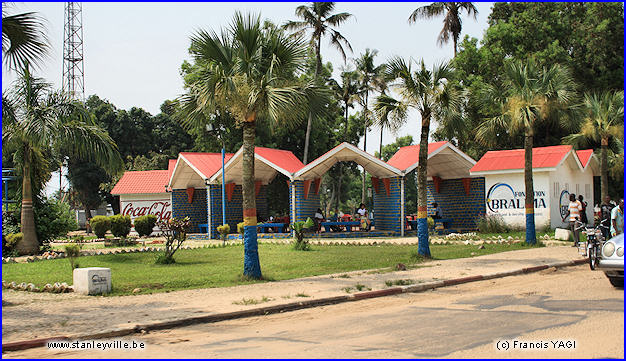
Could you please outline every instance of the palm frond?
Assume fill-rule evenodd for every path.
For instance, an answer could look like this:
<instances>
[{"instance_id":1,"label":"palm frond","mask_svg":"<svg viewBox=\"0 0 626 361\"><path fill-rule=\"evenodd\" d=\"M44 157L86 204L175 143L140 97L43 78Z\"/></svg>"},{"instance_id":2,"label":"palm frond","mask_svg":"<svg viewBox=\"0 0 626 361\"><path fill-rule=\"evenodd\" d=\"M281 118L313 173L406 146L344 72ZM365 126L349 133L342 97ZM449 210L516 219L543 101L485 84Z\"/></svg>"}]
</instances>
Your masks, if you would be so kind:
<instances>
[{"instance_id":1,"label":"palm frond","mask_svg":"<svg viewBox=\"0 0 626 361\"><path fill-rule=\"evenodd\" d=\"M6 16L3 10L2 27L2 47L4 59L4 64L14 71L20 69L29 64L37 65L47 57L50 49L49 41L47 37L43 18L36 13L32 12L18 14Z\"/></svg>"}]
</instances>

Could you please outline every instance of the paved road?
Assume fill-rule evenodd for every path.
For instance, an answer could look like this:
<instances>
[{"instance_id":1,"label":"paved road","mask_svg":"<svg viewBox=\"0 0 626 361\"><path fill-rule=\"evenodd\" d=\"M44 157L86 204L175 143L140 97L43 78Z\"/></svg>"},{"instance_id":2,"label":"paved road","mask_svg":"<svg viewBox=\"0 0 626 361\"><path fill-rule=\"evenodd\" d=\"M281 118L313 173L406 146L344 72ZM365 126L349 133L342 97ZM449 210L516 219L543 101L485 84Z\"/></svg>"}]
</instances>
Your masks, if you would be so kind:
<instances>
[{"instance_id":1,"label":"paved road","mask_svg":"<svg viewBox=\"0 0 626 361\"><path fill-rule=\"evenodd\" d=\"M113 358L117 357L140 358L156 357L249 358L291 357L344 358L405 358L424 357L445 358L508 357L543 358L606 357L623 358L623 290L613 288L601 272L591 272L586 265L556 270L547 270L533 274L479 282L414 294L408 294L304 310L282 314L187 327L129 337L124 340L147 343L143 351L53 351L42 348L4 354L5 357ZM511 350L514 340L533 343L541 349ZM555 349L551 341L576 341L567 349ZM509 341L509 351L497 351L494 343L499 340Z\"/></svg>"}]
</instances>

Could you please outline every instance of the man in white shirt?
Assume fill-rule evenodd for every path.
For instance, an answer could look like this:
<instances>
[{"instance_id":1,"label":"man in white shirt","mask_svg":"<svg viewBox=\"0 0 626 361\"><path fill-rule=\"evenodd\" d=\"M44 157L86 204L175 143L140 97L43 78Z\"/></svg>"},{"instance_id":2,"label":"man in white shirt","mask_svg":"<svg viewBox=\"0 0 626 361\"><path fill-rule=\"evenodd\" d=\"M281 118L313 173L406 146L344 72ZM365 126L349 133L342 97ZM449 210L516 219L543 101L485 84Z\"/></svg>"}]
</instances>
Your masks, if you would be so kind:
<instances>
[{"instance_id":1,"label":"man in white shirt","mask_svg":"<svg viewBox=\"0 0 626 361\"><path fill-rule=\"evenodd\" d=\"M569 214L569 222L570 230L572 231L574 240L574 246L578 248L579 240L579 231L575 229L583 225L577 225L575 221L580 221L580 213L582 210L582 205L576 198L575 194L570 194L570 202L568 207L568 211L564 218L563 217L563 222L565 222Z\"/></svg>"}]
</instances>

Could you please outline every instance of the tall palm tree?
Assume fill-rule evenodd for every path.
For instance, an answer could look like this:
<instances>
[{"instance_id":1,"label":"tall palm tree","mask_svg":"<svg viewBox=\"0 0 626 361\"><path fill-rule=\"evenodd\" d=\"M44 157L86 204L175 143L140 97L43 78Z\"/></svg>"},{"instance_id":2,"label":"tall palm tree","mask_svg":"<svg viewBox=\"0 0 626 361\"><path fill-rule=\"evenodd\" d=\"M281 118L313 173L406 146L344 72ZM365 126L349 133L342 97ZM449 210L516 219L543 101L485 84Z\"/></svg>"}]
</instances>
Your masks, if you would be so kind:
<instances>
[{"instance_id":1,"label":"tall palm tree","mask_svg":"<svg viewBox=\"0 0 626 361\"><path fill-rule=\"evenodd\" d=\"M449 42L451 36L454 44L454 57L456 57L457 51L457 44L462 28L461 12L466 11L468 16L472 16L476 19L478 11L472 2L434 2L432 4L420 7L413 11L408 20L410 24L415 23L419 19L429 19L440 16L445 14L444 25L438 37L437 43L441 46Z\"/></svg>"},{"instance_id":2,"label":"tall palm tree","mask_svg":"<svg viewBox=\"0 0 626 361\"><path fill-rule=\"evenodd\" d=\"M338 98L343 102L344 108L344 128L343 141L347 141L347 135L349 124L349 108L354 107L354 103L357 99L360 91L360 85L358 79L358 74L354 71L344 71L341 73L342 85L333 79L331 79L331 86ZM339 207L341 196L341 186L343 178L342 166L339 162L339 175L337 179L337 194L335 208L338 209Z\"/></svg>"},{"instance_id":3,"label":"tall palm tree","mask_svg":"<svg viewBox=\"0 0 626 361\"><path fill-rule=\"evenodd\" d=\"M345 62L346 58L344 47L352 51L351 45L340 32L332 28L338 26L345 22L353 16L352 14L345 12L334 14L332 13L335 7L335 2L314 2L309 5L302 5L297 7L295 12L296 16L302 19L301 21L290 21L285 24L284 28L290 30L296 30L296 35L301 35L307 31L311 31L310 43L314 47L316 58L315 75L316 81L319 76L322 67L321 58L321 40L326 34L330 35L330 44L336 48L341 54ZM311 111L308 116L307 129L305 137L305 145L303 159L303 163L307 165L312 119Z\"/></svg>"},{"instance_id":4,"label":"tall palm tree","mask_svg":"<svg viewBox=\"0 0 626 361\"><path fill-rule=\"evenodd\" d=\"M624 116L623 95L623 91L607 91L600 94L585 94L582 123L580 128L580 132L568 136L564 138L565 142L572 144L577 147L582 147L592 145L600 145L601 149L601 198L603 201L608 195L608 150L611 149L615 152L619 153L621 148L623 153L623 122Z\"/></svg>"},{"instance_id":5,"label":"tall palm tree","mask_svg":"<svg viewBox=\"0 0 626 361\"><path fill-rule=\"evenodd\" d=\"M452 116L456 116L460 105L460 93L448 80L452 75L452 68L446 63L433 66L432 70L427 69L423 60L417 64L417 69L413 69L411 60L407 61L396 56L387 64L385 73L388 80L396 82L390 86L399 92L401 99L396 100L388 96L384 97L380 102L386 112L391 112L397 116L399 120L406 119L406 109L413 108L421 114L421 131L417 173L418 189L418 253L423 256L430 257L430 251L428 241L427 206L427 168L428 142L431 119L442 120Z\"/></svg>"},{"instance_id":6,"label":"tall palm tree","mask_svg":"<svg viewBox=\"0 0 626 361\"><path fill-rule=\"evenodd\" d=\"M3 151L13 151L21 157L22 181L21 231L23 235L22 241L16 246L19 254L34 254L40 250L35 230L33 207L33 186L31 182L34 173L42 171L32 167L36 160L41 159L43 152L64 150L95 162L113 174L123 168L123 163L115 144L106 131L97 126L81 104L72 101L69 95L52 91L52 87L42 79L33 77L27 66L19 72L19 77L12 88L3 97L3 110L2 135Z\"/></svg>"},{"instance_id":7,"label":"tall palm tree","mask_svg":"<svg viewBox=\"0 0 626 361\"><path fill-rule=\"evenodd\" d=\"M379 125L381 131L379 147L379 155L382 160L382 154L383 132L385 128L395 133L404 123L407 115L407 106L385 93L382 93L377 99L374 108L377 115L376 125Z\"/></svg>"},{"instance_id":8,"label":"tall palm tree","mask_svg":"<svg viewBox=\"0 0 626 361\"><path fill-rule=\"evenodd\" d=\"M36 12L31 12L9 15L7 9L9 5L3 4L2 9L2 51L4 59L4 64L13 70L22 69L28 63L33 64L37 64L47 56L50 47L48 39L45 33L44 21Z\"/></svg>"},{"instance_id":9,"label":"tall palm tree","mask_svg":"<svg viewBox=\"0 0 626 361\"><path fill-rule=\"evenodd\" d=\"M361 96L359 100L363 108L364 122L364 151L366 151L367 139L367 132L371 122L372 122L372 117L368 106L369 96L370 92L381 88L384 81L382 73L385 65L374 65L374 59L378 52L377 50L370 50L368 47L365 52L358 58L354 59L361 86ZM364 170L362 174L362 197L361 202L365 204L366 192L366 175Z\"/></svg>"},{"instance_id":10,"label":"tall palm tree","mask_svg":"<svg viewBox=\"0 0 626 361\"><path fill-rule=\"evenodd\" d=\"M490 144L499 132L507 131L513 134L523 134L525 155L524 170L525 190L526 226L526 242L530 244L536 244L534 212L534 192L532 166L533 139L536 126L542 122L560 121L565 126L569 117L559 117L554 114L569 111L576 97L576 87L571 74L567 69L559 65L554 65L549 68L539 67L534 60L531 59L525 63L519 61L511 62L505 67L504 82L504 94L499 94L498 105L500 109L498 115L483 122L479 127L477 133L477 139L485 144Z\"/></svg>"},{"instance_id":11,"label":"tall palm tree","mask_svg":"<svg viewBox=\"0 0 626 361\"><path fill-rule=\"evenodd\" d=\"M189 115L184 122L187 127L198 126L197 122L206 121L206 114L218 110L230 114L243 129L242 189L243 194L244 244L244 275L254 278L262 278L258 254L256 205L254 179L254 155L256 122L261 119L293 126L302 120L312 106L310 100L320 92L313 82L302 84L297 81L297 76L305 70L307 55L306 42L300 37L288 36L280 29L268 23L262 26L260 16L236 12L229 27L222 29L221 36L214 32L199 31L192 36L190 51L200 69L196 81L190 85L189 91L182 103L187 107Z\"/></svg>"}]
</instances>

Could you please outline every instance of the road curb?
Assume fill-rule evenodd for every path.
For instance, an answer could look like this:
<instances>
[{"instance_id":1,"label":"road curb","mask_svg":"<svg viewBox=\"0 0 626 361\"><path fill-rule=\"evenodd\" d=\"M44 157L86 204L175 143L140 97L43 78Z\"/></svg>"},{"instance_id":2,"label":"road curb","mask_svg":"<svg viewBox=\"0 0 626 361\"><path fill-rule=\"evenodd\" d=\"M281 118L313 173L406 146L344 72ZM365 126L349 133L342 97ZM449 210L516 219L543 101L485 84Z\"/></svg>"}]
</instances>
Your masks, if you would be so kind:
<instances>
[{"instance_id":1,"label":"road curb","mask_svg":"<svg viewBox=\"0 0 626 361\"><path fill-rule=\"evenodd\" d=\"M577 260L547 264L509 271L497 272L489 274L464 277L449 280L435 281L413 285L390 288L380 290L360 292L348 295L323 298L238 311L201 316L190 317L174 320L157 322L126 328L118 328L93 334L69 336L58 336L32 340L11 342L2 345L2 352L23 350L33 348L42 347L51 341L83 340L108 338L124 336L136 333L167 329L198 324L212 323L224 321L293 311L303 309L388 296L404 293L418 293L433 289L498 278L502 278L516 275L532 273L551 268L560 268L580 265L588 263L587 259L577 259Z\"/></svg>"}]
</instances>

